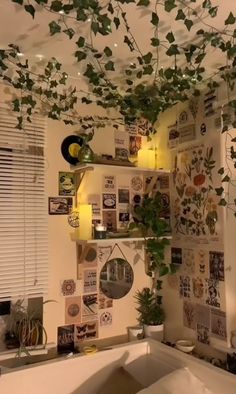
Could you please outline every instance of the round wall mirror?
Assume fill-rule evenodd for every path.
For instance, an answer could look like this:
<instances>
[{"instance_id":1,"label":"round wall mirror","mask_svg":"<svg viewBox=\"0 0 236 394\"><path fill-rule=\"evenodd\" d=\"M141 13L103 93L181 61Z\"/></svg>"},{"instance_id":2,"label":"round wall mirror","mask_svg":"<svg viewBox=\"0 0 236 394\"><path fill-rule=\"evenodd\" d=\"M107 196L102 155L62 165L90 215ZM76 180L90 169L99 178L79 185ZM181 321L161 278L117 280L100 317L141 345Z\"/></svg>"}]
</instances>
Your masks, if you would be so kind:
<instances>
[{"instance_id":1,"label":"round wall mirror","mask_svg":"<svg viewBox=\"0 0 236 394\"><path fill-rule=\"evenodd\" d=\"M104 265L100 273L100 288L103 293L108 297L112 299L119 299L125 296L130 290L132 286L134 277L132 268L130 264L125 260L121 258L114 258L107 261Z\"/></svg>"}]
</instances>

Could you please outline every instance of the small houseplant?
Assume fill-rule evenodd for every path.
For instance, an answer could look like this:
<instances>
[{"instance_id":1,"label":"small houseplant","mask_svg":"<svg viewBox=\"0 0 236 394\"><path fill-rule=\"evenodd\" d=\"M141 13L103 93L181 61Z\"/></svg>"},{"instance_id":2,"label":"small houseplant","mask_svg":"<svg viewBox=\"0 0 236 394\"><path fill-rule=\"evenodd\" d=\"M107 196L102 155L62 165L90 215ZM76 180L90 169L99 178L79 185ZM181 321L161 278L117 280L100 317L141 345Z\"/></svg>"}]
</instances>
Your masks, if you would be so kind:
<instances>
[{"instance_id":1,"label":"small houseplant","mask_svg":"<svg viewBox=\"0 0 236 394\"><path fill-rule=\"evenodd\" d=\"M28 348L35 349L39 344L45 349L47 342L47 334L42 321L38 318L34 312L29 312L28 308L24 304L24 300L19 298L15 303L11 305L11 313L8 320L7 325L7 330L5 334L5 342L8 349L17 349L17 356L20 357L24 352L26 355L30 355Z\"/></svg>"},{"instance_id":2,"label":"small houseplant","mask_svg":"<svg viewBox=\"0 0 236 394\"><path fill-rule=\"evenodd\" d=\"M160 341L163 340L163 335L165 315L162 305L162 296L158 295L158 290L161 290L162 282L163 281L157 280L156 285L156 292L146 287L141 290L142 291L138 290L135 295L135 298L138 305L136 309L138 312L138 320L140 324L144 326L144 333L145 337L152 337Z\"/></svg>"},{"instance_id":3,"label":"small houseplant","mask_svg":"<svg viewBox=\"0 0 236 394\"><path fill-rule=\"evenodd\" d=\"M174 264L167 264L165 260L165 251L170 242L165 236L168 230L168 224L162 214L164 208L161 192L156 192L152 195L145 195L142 202L141 206L137 207L134 212L134 222L130 224L130 229L139 228L144 238L146 254L145 262L146 266L146 272L152 279L151 289L145 288L136 292L135 298L138 305L137 311L139 312L138 320L144 327L144 332L145 336L152 336L159 340L163 340L163 324L165 319L165 315L162 306L162 297L159 293L162 288L162 280L159 278L165 275L176 271ZM155 334L150 332L154 330Z\"/></svg>"}]
</instances>

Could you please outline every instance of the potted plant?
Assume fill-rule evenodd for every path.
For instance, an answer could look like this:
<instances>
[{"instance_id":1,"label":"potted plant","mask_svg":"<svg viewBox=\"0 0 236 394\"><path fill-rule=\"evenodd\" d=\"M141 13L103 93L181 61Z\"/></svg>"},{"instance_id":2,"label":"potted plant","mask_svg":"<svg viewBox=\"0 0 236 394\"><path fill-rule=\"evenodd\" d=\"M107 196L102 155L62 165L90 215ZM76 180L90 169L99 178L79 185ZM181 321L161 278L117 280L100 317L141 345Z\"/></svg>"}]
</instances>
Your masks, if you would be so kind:
<instances>
[{"instance_id":1,"label":"potted plant","mask_svg":"<svg viewBox=\"0 0 236 394\"><path fill-rule=\"evenodd\" d=\"M144 326L144 333L145 337L151 337L160 341L164 340L163 339L164 325L165 315L164 311L162 307L162 297L158 294L158 290L161 290L162 281L158 280L156 282L156 292L146 287L141 290L142 291L138 290L135 295L135 298L138 305L136 309L139 313L138 318L139 323Z\"/></svg>"},{"instance_id":2,"label":"potted plant","mask_svg":"<svg viewBox=\"0 0 236 394\"><path fill-rule=\"evenodd\" d=\"M24 304L24 300L20 299L15 303L11 305L11 312L7 324L7 329L5 335L5 344L8 349L17 349L17 355L19 358L23 352L27 355L30 355L28 348L33 349L40 345L45 349L47 342L47 334L42 321L38 318L34 312L29 312L28 308ZM48 300L43 303L49 302Z\"/></svg>"}]
</instances>

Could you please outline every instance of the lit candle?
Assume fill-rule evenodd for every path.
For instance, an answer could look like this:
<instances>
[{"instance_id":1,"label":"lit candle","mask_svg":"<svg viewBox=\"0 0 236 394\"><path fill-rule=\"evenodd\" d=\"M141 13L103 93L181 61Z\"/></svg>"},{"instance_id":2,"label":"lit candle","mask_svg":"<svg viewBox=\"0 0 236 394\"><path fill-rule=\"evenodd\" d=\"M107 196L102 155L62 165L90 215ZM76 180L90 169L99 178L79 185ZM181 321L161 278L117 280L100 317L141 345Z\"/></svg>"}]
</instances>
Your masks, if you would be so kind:
<instances>
[{"instance_id":1,"label":"lit candle","mask_svg":"<svg viewBox=\"0 0 236 394\"><path fill-rule=\"evenodd\" d=\"M150 149L140 149L138 152L138 167L146 168L155 169L155 151Z\"/></svg>"},{"instance_id":2,"label":"lit candle","mask_svg":"<svg viewBox=\"0 0 236 394\"><path fill-rule=\"evenodd\" d=\"M76 238L77 238L81 240L87 240L92 239L92 205L90 204L79 204L77 209L79 213L79 226L76 230Z\"/></svg>"}]
</instances>

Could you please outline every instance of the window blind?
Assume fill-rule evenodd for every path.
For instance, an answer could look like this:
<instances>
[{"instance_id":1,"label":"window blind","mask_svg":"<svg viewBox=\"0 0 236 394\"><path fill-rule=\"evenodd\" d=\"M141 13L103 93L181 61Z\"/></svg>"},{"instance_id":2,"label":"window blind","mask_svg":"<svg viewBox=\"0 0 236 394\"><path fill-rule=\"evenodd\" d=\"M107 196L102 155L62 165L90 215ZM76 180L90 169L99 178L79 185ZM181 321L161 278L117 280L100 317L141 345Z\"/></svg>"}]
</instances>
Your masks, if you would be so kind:
<instances>
[{"instance_id":1,"label":"window blind","mask_svg":"<svg viewBox=\"0 0 236 394\"><path fill-rule=\"evenodd\" d=\"M31 124L29 124L22 130L16 129L17 120L15 114L0 107L0 297L1 301L16 298L35 297L46 293L48 284L47 216L47 210L45 192L45 155L44 157L46 124L44 118L34 116Z\"/></svg>"}]
</instances>

